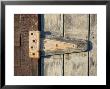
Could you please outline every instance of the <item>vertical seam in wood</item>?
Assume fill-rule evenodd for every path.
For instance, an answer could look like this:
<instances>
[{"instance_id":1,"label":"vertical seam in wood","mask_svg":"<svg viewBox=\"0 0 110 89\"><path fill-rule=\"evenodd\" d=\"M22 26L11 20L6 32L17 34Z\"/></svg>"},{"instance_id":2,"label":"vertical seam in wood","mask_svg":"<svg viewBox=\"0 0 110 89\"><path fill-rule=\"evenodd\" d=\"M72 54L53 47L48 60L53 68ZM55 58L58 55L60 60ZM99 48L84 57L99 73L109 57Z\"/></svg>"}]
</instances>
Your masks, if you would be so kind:
<instances>
[{"instance_id":1,"label":"vertical seam in wood","mask_svg":"<svg viewBox=\"0 0 110 89\"><path fill-rule=\"evenodd\" d=\"M21 32L20 34L20 48L21 46Z\"/></svg>"},{"instance_id":2,"label":"vertical seam in wood","mask_svg":"<svg viewBox=\"0 0 110 89\"><path fill-rule=\"evenodd\" d=\"M40 37L45 37L44 26L45 23L44 18L44 14L42 14L41 13L40 17L39 21L40 19L40 24L38 24L39 28L37 29L40 29L40 34L41 32ZM41 53L40 51L40 60L39 58L40 62L40 68L41 66L40 70L40 74L41 72L40 76L44 76L44 57L41 56L42 54L45 55L45 52ZM44 40L40 39L40 49L42 50L44 46L43 41ZM38 21L38 23L39 23L39 22ZM40 25L40 26L39 27L39 25ZM39 65L39 64L38 63L38 65Z\"/></svg>"},{"instance_id":3,"label":"vertical seam in wood","mask_svg":"<svg viewBox=\"0 0 110 89\"><path fill-rule=\"evenodd\" d=\"M40 58L38 60L38 76L41 76L41 55ZM38 17L38 30L41 31L41 14L39 14ZM41 54L40 52L39 56ZM40 48L41 48L41 47L40 46Z\"/></svg>"},{"instance_id":4,"label":"vertical seam in wood","mask_svg":"<svg viewBox=\"0 0 110 89\"><path fill-rule=\"evenodd\" d=\"M21 64L22 57L21 53L22 55L21 48L21 26L20 27L20 35L19 33L20 37L20 66L21 68ZM21 25L21 14L19 16L19 25Z\"/></svg>"},{"instance_id":5,"label":"vertical seam in wood","mask_svg":"<svg viewBox=\"0 0 110 89\"><path fill-rule=\"evenodd\" d=\"M88 34L88 77L89 75L89 55L90 43L89 44L90 40L90 13L89 15L89 21Z\"/></svg>"},{"instance_id":6,"label":"vertical seam in wood","mask_svg":"<svg viewBox=\"0 0 110 89\"><path fill-rule=\"evenodd\" d=\"M62 16L63 20L62 18L63 22L62 20L63 24L63 38L64 36L64 13ZM63 77L64 75L64 53L63 55Z\"/></svg>"}]
</instances>

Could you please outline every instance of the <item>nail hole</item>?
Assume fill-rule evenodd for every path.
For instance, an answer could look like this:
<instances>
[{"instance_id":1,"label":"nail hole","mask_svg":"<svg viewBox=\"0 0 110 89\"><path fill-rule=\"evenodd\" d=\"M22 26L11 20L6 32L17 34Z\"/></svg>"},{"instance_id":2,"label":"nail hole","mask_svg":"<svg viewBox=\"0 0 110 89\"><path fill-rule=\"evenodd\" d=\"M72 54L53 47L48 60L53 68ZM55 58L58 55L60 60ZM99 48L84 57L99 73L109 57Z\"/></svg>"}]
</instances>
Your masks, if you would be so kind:
<instances>
[{"instance_id":1,"label":"nail hole","mask_svg":"<svg viewBox=\"0 0 110 89\"><path fill-rule=\"evenodd\" d=\"M31 49L33 49L33 46L31 46Z\"/></svg>"},{"instance_id":2,"label":"nail hole","mask_svg":"<svg viewBox=\"0 0 110 89\"><path fill-rule=\"evenodd\" d=\"M58 47L58 44L56 44L56 47Z\"/></svg>"},{"instance_id":3,"label":"nail hole","mask_svg":"<svg viewBox=\"0 0 110 89\"><path fill-rule=\"evenodd\" d=\"M33 33L30 34L33 35Z\"/></svg>"},{"instance_id":4,"label":"nail hole","mask_svg":"<svg viewBox=\"0 0 110 89\"><path fill-rule=\"evenodd\" d=\"M35 55L35 53L32 54Z\"/></svg>"},{"instance_id":5,"label":"nail hole","mask_svg":"<svg viewBox=\"0 0 110 89\"><path fill-rule=\"evenodd\" d=\"M32 41L35 42L35 40Z\"/></svg>"}]
</instances>

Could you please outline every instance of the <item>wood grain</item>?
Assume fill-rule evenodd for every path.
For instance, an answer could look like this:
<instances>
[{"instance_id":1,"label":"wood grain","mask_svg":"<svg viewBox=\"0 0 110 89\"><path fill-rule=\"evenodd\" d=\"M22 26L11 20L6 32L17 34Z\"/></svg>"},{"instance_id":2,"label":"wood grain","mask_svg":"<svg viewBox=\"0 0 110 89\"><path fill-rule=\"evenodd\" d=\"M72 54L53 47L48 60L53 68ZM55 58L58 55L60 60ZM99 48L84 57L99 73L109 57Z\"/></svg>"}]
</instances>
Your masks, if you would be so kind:
<instances>
[{"instance_id":1,"label":"wood grain","mask_svg":"<svg viewBox=\"0 0 110 89\"><path fill-rule=\"evenodd\" d=\"M21 27L20 24L21 19L21 15L17 14L15 15L14 16L14 46L20 46L20 30L21 32L20 27Z\"/></svg>"},{"instance_id":2,"label":"wood grain","mask_svg":"<svg viewBox=\"0 0 110 89\"><path fill-rule=\"evenodd\" d=\"M41 36L46 35L50 36L51 35L58 37L62 36L66 37L79 39L88 40L92 42L92 48L89 52L85 52L66 54L62 55L46 56L47 57L42 56L41 59L41 71L43 76L83 76L91 75L89 76L96 76L97 74L97 15L95 14L90 14L92 15L86 14L67 14L61 15L63 14L45 14L44 17L44 21L43 19L42 24L44 24L44 29L42 25L41 27L44 32L48 32L51 34L41 34ZM32 58L29 58L29 31L37 31L38 29L38 15L32 14L15 14L14 17L14 75L17 76L37 76L38 74L38 61ZM52 46L58 42L52 42L45 45L49 48L53 49ZM43 49L45 49L45 47L43 42L42 40L41 45L43 45ZM43 53L45 54L45 50ZM62 47L61 45L59 48Z\"/></svg>"},{"instance_id":3,"label":"wood grain","mask_svg":"<svg viewBox=\"0 0 110 89\"><path fill-rule=\"evenodd\" d=\"M97 74L97 15L95 14L91 14L90 17L90 41L91 41L93 46L91 51L89 53L89 75L92 76L96 76Z\"/></svg>"},{"instance_id":4,"label":"wood grain","mask_svg":"<svg viewBox=\"0 0 110 89\"><path fill-rule=\"evenodd\" d=\"M17 42L18 42L20 46L17 48L16 41L14 42L15 44L15 50L14 48L15 52L14 57L15 63L14 61L15 65L14 63L15 72L14 72L15 74L13 75L18 76L31 76L38 75L38 63L37 61L33 61L33 59L29 58L29 31L36 30L38 30L38 15L32 14L15 14L14 16L18 19L16 20L15 18L15 21L14 25L15 23L14 31L15 29L14 34L16 35L16 33L18 36L15 36L15 40L17 40ZM21 34L17 34L17 33L18 30L20 33ZM19 60L20 62L20 67L19 64Z\"/></svg>"},{"instance_id":5,"label":"wood grain","mask_svg":"<svg viewBox=\"0 0 110 89\"><path fill-rule=\"evenodd\" d=\"M62 72L63 68L62 70L63 63L62 59L63 61L62 55L53 55L55 56L51 56L50 58L44 58L44 75L47 76L61 76L62 74ZM45 14L44 17L44 21L45 19L44 23L45 27L44 25L44 30L47 31L51 32L51 34L55 34L55 36L60 37L58 36L62 36L63 32L62 25L62 18L60 14Z\"/></svg>"},{"instance_id":6,"label":"wood grain","mask_svg":"<svg viewBox=\"0 0 110 89\"><path fill-rule=\"evenodd\" d=\"M89 19L88 15L84 14L65 14L64 17L64 36L66 36L72 38L84 39L87 40L88 38L89 21ZM77 53L65 54L64 57L64 75L67 76L87 76L88 74L88 53L86 52L80 52L82 53Z\"/></svg>"},{"instance_id":7,"label":"wood grain","mask_svg":"<svg viewBox=\"0 0 110 89\"><path fill-rule=\"evenodd\" d=\"M63 72L62 66L63 64L63 56L61 55L53 55L55 56L51 56L50 58L45 58L44 61L45 59L44 70L44 75L47 76L62 76Z\"/></svg>"}]
</instances>

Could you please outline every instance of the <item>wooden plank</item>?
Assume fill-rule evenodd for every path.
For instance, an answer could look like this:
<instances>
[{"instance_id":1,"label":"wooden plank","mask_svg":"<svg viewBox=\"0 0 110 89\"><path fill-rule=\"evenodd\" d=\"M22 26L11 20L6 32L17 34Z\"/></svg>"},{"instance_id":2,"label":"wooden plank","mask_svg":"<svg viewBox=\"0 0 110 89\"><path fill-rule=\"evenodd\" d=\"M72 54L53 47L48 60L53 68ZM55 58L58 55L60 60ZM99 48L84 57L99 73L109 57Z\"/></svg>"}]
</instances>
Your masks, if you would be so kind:
<instances>
[{"instance_id":1,"label":"wooden plank","mask_svg":"<svg viewBox=\"0 0 110 89\"><path fill-rule=\"evenodd\" d=\"M51 58L43 58L40 60L44 60L44 63L42 61L42 64L44 64L44 71L44 75L47 76L61 76L63 73L62 69L63 63L63 56L61 55L55 55L53 56L49 57ZM55 34L55 36L59 36L57 37L61 36L63 31L62 26L62 16L59 14L45 14L44 17L45 21L44 22L44 30L47 31L51 32L51 34Z\"/></svg>"},{"instance_id":2,"label":"wooden plank","mask_svg":"<svg viewBox=\"0 0 110 89\"><path fill-rule=\"evenodd\" d=\"M63 72L62 67L63 63L62 65L63 61L62 63L63 58L62 55L55 55L53 56L49 57L51 58L45 58L44 61L45 61L44 68L44 75L47 76L62 76Z\"/></svg>"},{"instance_id":3,"label":"wooden plank","mask_svg":"<svg viewBox=\"0 0 110 89\"><path fill-rule=\"evenodd\" d=\"M37 61L33 61L33 59L29 58L29 39L28 41L29 37L29 31L38 30L38 15L22 15L22 19L21 26L22 24L21 28L22 27L21 39L22 37L21 41L22 53L22 65L25 71L26 70L27 71L27 75L38 75L38 65L37 67L38 63ZM27 66L25 67L29 66L28 69L24 67ZM24 76L26 74L24 70L23 74L24 72ZM36 74L33 74L34 73Z\"/></svg>"},{"instance_id":4,"label":"wooden plank","mask_svg":"<svg viewBox=\"0 0 110 89\"><path fill-rule=\"evenodd\" d=\"M89 21L88 15L78 14L67 14L69 15L64 15L64 31L65 29L64 36L67 37L76 38L83 39L87 40L88 38L88 32L89 26L88 28L89 24L88 20Z\"/></svg>"},{"instance_id":5,"label":"wooden plank","mask_svg":"<svg viewBox=\"0 0 110 89\"><path fill-rule=\"evenodd\" d=\"M33 61L33 59L29 58L29 31L38 30L38 15L32 14L21 14L20 17L20 24L19 22L20 30L19 28L20 32L20 37L19 35L20 39L20 42L19 40L20 44L20 57L21 55L20 60L20 67L16 66L18 67L15 66L15 71L17 71L15 74L15 75L20 76L27 76L38 75L38 63L37 61ZM15 53L15 60L17 60L16 56L17 56L19 55ZM17 50L16 48L15 50ZM16 63L15 65L17 65Z\"/></svg>"},{"instance_id":6,"label":"wooden plank","mask_svg":"<svg viewBox=\"0 0 110 89\"><path fill-rule=\"evenodd\" d=\"M44 27L45 31L50 32L51 32L51 35L54 34L56 38L57 35L58 37L63 35L63 31L62 26L63 26L62 21L63 17L62 19L62 15L58 14L45 14L44 17Z\"/></svg>"},{"instance_id":7,"label":"wooden plank","mask_svg":"<svg viewBox=\"0 0 110 89\"><path fill-rule=\"evenodd\" d=\"M15 14L14 17L14 46L20 46L20 30L21 32L20 27L20 21L21 17L20 14Z\"/></svg>"},{"instance_id":8,"label":"wooden plank","mask_svg":"<svg viewBox=\"0 0 110 89\"><path fill-rule=\"evenodd\" d=\"M89 15L83 14L65 14L64 17L64 36L66 37L75 38L87 40L88 38L89 21ZM82 53L77 53L65 54L64 57L64 75L67 76L84 76L88 75L88 53L86 52L80 52Z\"/></svg>"},{"instance_id":9,"label":"wooden plank","mask_svg":"<svg viewBox=\"0 0 110 89\"><path fill-rule=\"evenodd\" d=\"M14 49L14 60L15 58L14 63L15 68L16 67L20 67L21 65L21 60L20 62L21 58L21 48L19 46L15 46Z\"/></svg>"},{"instance_id":10,"label":"wooden plank","mask_svg":"<svg viewBox=\"0 0 110 89\"><path fill-rule=\"evenodd\" d=\"M90 17L90 40L92 43L93 47L91 51L89 53L89 75L92 76L96 76L97 74L97 15L95 14L91 14Z\"/></svg>"}]
</instances>

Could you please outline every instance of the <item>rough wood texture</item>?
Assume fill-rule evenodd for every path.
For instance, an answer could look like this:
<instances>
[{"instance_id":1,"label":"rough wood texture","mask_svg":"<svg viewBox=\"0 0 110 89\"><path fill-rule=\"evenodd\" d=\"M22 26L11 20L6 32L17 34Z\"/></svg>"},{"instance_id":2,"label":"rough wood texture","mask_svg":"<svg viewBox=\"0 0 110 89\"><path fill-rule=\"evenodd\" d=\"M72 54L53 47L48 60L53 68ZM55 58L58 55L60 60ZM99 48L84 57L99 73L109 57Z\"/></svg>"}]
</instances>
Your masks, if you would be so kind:
<instances>
[{"instance_id":1,"label":"rough wood texture","mask_svg":"<svg viewBox=\"0 0 110 89\"><path fill-rule=\"evenodd\" d=\"M97 35L96 37L97 31L97 15L95 14L90 14L92 15L86 14L63 14L65 15L57 14L46 14L43 16L42 14L41 23L41 28L43 31L41 32L49 32L49 34L47 34L41 33L41 36L48 35L53 35L56 37L62 38L60 37L62 36L72 38L82 39L91 41L92 43L92 49L87 52L75 53L61 55L47 56L48 57L41 56L41 75L48 76L88 76L88 75L92 76L96 76L97 74ZM26 14L18 15L20 14L15 14L14 17L15 20L14 21L15 25L14 26L14 50L14 74L17 76L31 76L38 75L38 61L35 59L29 58L29 31L34 31L38 30L38 15L30 14L31 15ZM41 40L41 49L45 49L44 42L46 40ZM49 47L53 46L54 43L58 43L56 42L52 42L47 44L48 48ZM45 55L45 50L42 54L44 53Z\"/></svg>"},{"instance_id":2,"label":"rough wood texture","mask_svg":"<svg viewBox=\"0 0 110 89\"><path fill-rule=\"evenodd\" d=\"M72 38L76 38L83 39L87 40L88 38L89 23L89 19L88 15L84 14L64 14L64 36Z\"/></svg>"},{"instance_id":3,"label":"rough wood texture","mask_svg":"<svg viewBox=\"0 0 110 89\"><path fill-rule=\"evenodd\" d=\"M37 60L32 61L34 60L30 58L29 57L29 31L36 30L38 30L38 15L30 14L15 14L14 17L14 28L15 32L14 30L15 37L14 44L15 42L14 47L14 52L15 50L14 59L15 62L14 67L14 71L15 69L14 74L16 76L25 76L38 75L38 64Z\"/></svg>"},{"instance_id":4,"label":"rough wood texture","mask_svg":"<svg viewBox=\"0 0 110 89\"><path fill-rule=\"evenodd\" d=\"M63 31L62 26L63 26L62 19L62 15L58 14L45 14L44 17L44 30L47 31L51 32L51 36L53 33L55 36L59 36L58 37L63 35Z\"/></svg>"},{"instance_id":5,"label":"rough wood texture","mask_svg":"<svg viewBox=\"0 0 110 89\"><path fill-rule=\"evenodd\" d=\"M62 59L63 61L62 55L53 55L55 56L51 56L50 58L44 58L44 75L47 76L61 76L62 74L62 72L63 68L62 70L63 63ZM44 27L45 31L49 31L53 34L58 34L54 36L62 36L63 34L63 30L61 25L64 25L62 23L62 19L61 15L57 14L56 15L54 14L55 15L49 14L51 15L48 14L44 15Z\"/></svg>"},{"instance_id":6,"label":"rough wood texture","mask_svg":"<svg viewBox=\"0 0 110 89\"><path fill-rule=\"evenodd\" d=\"M61 55L55 55L49 58L45 58L44 61L45 61L44 68L44 76L62 76L63 75L63 71L62 67L63 63L63 56Z\"/></svg>"},{"instance_id":7,"label":"rough wood texture","mask_svg":"<svg viewBox=\"0 0 110 89\"><path fill-rule=\"evenodd\" d=\"M21 32L20 28L21 28L20 24L21 20L21 16L18 14L17 13L15 17L14 15L14 45L16 46L20 46L20 30Z\"/></svg>"},{"instance_id":8,"label":"rough wood texture","mask_svg":"<svg viewBox=\"0 0 110 89\"><path fill-rule=\"evenodd\" d=\"M75 15L69 14L65 14L64 17L64 36L67 36L71 38L76 38L83 39L87 40L88 38L89 21L89 16L85 14L86 15L73 14ZM64 57L64 75L67 76L75 76L73 75L78 76L84 76L88 75L88 53L86 52L80 52L82 53L77 53L65 54Z\"/></svg>"},{"instance_id":9,"label":"rough wood texture","mask_svg":"<svg viewBox=\"0 0 110 89\"><path fill-rule=\"evenodd\" d=\"M93 44L93 48L92 49L89 53L89 75L92 76L96 76L97 74L97 15L95 14L91 14L90 17L90 40Z\"/></svg>"},{"instance_id":10,"label":"rough wood texture","mask_svg":"<svg viewBox=\"0 0 110 89\"><path fill-rule=\"evenodd\" d=\"M65 54L64 57L65 58L64 61L64 75L67 76L87 76L88 72L88 63L86 62L88 62L87 58L87 54L85 53L74 53L72 54Z\"/></svg>"}]
</instances>

